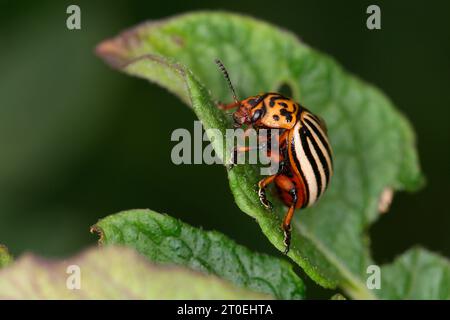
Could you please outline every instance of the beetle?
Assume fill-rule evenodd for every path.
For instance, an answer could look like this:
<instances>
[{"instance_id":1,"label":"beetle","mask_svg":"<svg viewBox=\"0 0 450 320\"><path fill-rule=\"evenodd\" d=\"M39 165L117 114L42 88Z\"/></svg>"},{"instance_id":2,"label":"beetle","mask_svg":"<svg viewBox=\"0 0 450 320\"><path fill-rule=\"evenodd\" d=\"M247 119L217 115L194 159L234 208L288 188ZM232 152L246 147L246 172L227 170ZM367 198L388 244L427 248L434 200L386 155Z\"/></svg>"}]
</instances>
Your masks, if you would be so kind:
<instances>
[{"instance_id":1,"label":"beetle","mask_svg":"<svg viewBox=\"0 0 450 320\"><path fill-rule=\"evenodd\" d=\"M263 206L270 210L271 204L266 197L266 189L271 183L275 184L279 197L288 208L282 223L284 235L285 255L289 251L291 239L291 223L295 209L309 207L315 204L327 189L333 174L333 152L328 137L327 127L323 119L317 116L303 106L292 99L275 92L263 93L242 100L238 99L226 68L220 60L216 59L216 63L222 72L232 93L234 101L229 104L218 104L221 109L226 110L237 108L233 115L235 127L249 126L254 128L280 129L278 159L280 163L278 171L274 174L261 179L258 184L258 195ZM237 152L251 150L247 147L241 150L234 150L233 163Z\"/></svg>"}]
</instances>

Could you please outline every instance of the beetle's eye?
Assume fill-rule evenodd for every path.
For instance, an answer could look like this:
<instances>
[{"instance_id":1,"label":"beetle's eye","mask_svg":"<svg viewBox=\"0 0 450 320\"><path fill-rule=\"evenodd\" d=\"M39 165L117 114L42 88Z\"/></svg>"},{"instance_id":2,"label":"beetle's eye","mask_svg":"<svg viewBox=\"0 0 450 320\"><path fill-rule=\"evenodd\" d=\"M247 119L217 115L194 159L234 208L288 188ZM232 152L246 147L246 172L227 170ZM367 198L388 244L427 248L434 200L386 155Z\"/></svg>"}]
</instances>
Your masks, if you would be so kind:
<instances>
[{"instance_id":1,"label":"beetle's eye","mask_svg":"<svg viewBox=\"0 0 450 320\"><path fill-rule=\"evenodd\" d=\"M262 113L263 113L261 109L257 109L259 110L256 110L253 114L251 118L251 120L253 123L259 120L262 115Z\"/></svg>"}]
</instances>

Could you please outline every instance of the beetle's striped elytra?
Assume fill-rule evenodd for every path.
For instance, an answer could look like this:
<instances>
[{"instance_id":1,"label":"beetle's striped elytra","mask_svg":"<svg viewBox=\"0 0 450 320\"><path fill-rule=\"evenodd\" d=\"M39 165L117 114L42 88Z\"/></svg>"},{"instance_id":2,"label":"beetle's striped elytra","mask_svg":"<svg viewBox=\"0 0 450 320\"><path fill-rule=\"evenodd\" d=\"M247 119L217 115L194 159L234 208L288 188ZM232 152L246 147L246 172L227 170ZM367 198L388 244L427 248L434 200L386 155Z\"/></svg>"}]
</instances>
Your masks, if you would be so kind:
<instances>
[{"instance_id":1,"label":"beetle's striped elytra","mask_svg":"<svg viewBox=\"0 0 450 320\"><path fill-rule=\"evenodd\" d=\"M220 60L216 60L226 79L233 94L234 102L226 105L219 104L220 108L225 110L237 108L233 115L235 127L250 126L255 128L280 129L279 140L278 160L280 164L278 172L259 181L258 185L259 189L258 194L261 202L266 208L270 208L271 204L266 197L265 189L269 184L274 183L280 198L289 208L283 220L282 227L284 234L285 254L289 251L291 239L291 222L295 208L305 208L314 205L320 198L326 190L333 174L333 153L328 137L325 122L320 118L293 100L278 93L262 93L242 100L238 100L227 71ZM248 147L242 150L234 150L234 154L249 151ZM275 150L268 150L272 154Z\"/></svg>"}]
</instances>

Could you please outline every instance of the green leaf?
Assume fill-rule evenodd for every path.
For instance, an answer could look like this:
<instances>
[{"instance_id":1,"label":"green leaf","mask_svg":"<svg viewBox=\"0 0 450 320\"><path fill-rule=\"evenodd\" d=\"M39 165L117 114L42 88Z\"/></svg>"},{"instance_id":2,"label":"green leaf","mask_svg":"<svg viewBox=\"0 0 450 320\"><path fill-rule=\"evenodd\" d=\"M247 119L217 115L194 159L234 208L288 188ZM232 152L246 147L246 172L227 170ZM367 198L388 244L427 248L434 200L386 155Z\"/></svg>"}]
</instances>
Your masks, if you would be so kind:
<instances>
[{"instance_id":1,"label":"green leaf","mask_svg":"<svg viewBox=\"0 0 450 320\"><path fill-rule=\"evenodd\" d=\"M73 258L67 260L55 261L46 260L29 254L21 257L15 263L8 267L0 270L0 299L255 299L268 298L269 296L255 293L236 287L216 277L177 267L163 267L151 264L143 257L130 249L110 246L102 249L90 249ZM81 289L74 289L78 283ZM79 280L75 278L80 275Z\"/></svg>"},{"instance_id":2,"label":"green leaf","mask_svg":"<svg viewBox=\"0 0 450 320\"><path fill-rule=\"evenodd\" d=\"M12 263L13 259L13 258L9 252L7 247L1 244L0 245L0 268L2 268Z\"/></svg>"},{"instance_id":3,"label":"green leaf","mask_svg":"<svg viewBox=\"0 0 450 320\"><path fill-rule=\"evenodd\" d=\"M373 264L369 251L366 231L371 223L377 219L379 198L385 188L397 190L415 190L424 183L420 172L413 131L407 121L380 91L343 70L333 59L310 48L290 33L249 17L221 12L199 12L152 23L142 24L100 44L96 52L113 66L127 73L158 83L176 94L184 101L189 101L205 128L219 128L223 134L230 126L230 117L216 109L213 100L230 101L230 94L221 73L215 69L214 58L221 58L226 65L239 96L243 98L260 92L277 91L282 84L288 84L292 90L294 98L325 119L334 151L335 173L328 191L315 207L297 212L293 222L293 238L289 256L304 269L309 276L323 286L330 288L340 285L349 296L356 298L375 298L375 294L367 289L365 283L367 266ZM262 230L272 244L280 250L284 249L280 222L287 209L277 202L273 213L265 210L260 203L255 188L260 177L256 168L243 164L228 172L230 187L240 209L257 220ZM219 144L213 140L213 145L218 149ZM220 157L223 150L217 150Z\"/></svg>"},{"instance_id":4,"label":"green leaf","mask_svg":"<svg viewBox=\"0 0 450 320\"><path fill-rule=\"evenodd\" d=\"M450 262L445 258L421 248L414 248L409 250L398 258L392 264L381 267L381 286L379 296L384 299L409 299L432 300L441 299L450 300Z\"/></svg>"},{"instance_id":5,"label":"green leaf","mask_svg":"<svg viewBox=\"0 0 450 320\"><path fill-rule=\"evenodd\" d=\"M106 217L91 228L100 234L99 242L103 244L124 245L132 247L152 261L186 266L195 270L218 276L229 281L238 286L254 291L268 294L279 299L304 299L304 285L300 278L294 273L290 264L285 261L263 254L254 253L218 232L200 230L169 216L143 209L126 211Z\"/></svg>"}]
</instances>

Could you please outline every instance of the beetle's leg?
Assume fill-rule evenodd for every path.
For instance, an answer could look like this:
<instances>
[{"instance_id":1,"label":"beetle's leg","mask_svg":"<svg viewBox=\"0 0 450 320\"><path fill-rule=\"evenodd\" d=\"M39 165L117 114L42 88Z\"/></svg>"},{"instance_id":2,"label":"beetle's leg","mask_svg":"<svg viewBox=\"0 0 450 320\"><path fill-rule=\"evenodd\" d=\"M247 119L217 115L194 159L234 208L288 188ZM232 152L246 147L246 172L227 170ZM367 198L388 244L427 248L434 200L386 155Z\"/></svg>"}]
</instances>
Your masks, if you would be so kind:
<instances>
[{"instance_id":1,"label":"beetle's leg","mask_svg":"<svg viewBox=\"0 0 450 320\"><path fill-rule=\"evenodd\" d=\"M238 156L239 153L243 153L248 152L253 150L258 149L258 147L252 146L241 146L239 147L234 147L231 155L231 159L230 162L227 167L230 169L231 169L237 164Z\"/></svg>"},{"instance_id":2,"label":"beetle's leg","mask_svg":"<svg viewBox=\"0 0 450 320\"><path fill-rule=\"evenodd\" d=\"M291 221L293 217L295 208L297 203L298 199L296 188L294 188L289 191L293 199L293 202L289 208L289 209L283 221L282 227L284 231L284 239L285 249L284 254L286 254L289 252L291 239Z\"/></svg>"},{"instance_id":3,"label":"beetle's leg","mask_svg":"<svg viewBox=\"0 0 450 320\"><path fill-rule=\"evenodd\" d=\"M258 193L261 203L268 209L272 208L272 204L267 200L266 195L265 189L269 184L273 182L278 175L285 171L286 163L286 156L287 148L280 146L280 150L276 152L268 148L267 152L267 156L272 159L270 160L279 164L277 173L273 175L267 177L261 180L258 184L259 188ZM285 141L285 135L279 141Z\"/></svg>"},{"instance_id":4,"label":"beetle's leg","mask_svg":"<svg viewBox=\"0 0 450 320\"><path fill-rule=\"evenodd\" d=\"M293 181L284 175L278 175L276 178L275 183L284 191L288 192L292 198L292 201L289 207L288 211L283 219L282 228L284 232L284 239L285 249L284 253L287 254L289 250L290 246L291 238L291 221L293 217L295 208L297 204L298 199L297 190L295 185Z\"/></svg>"},{"instance_id":5,"label":"beetle's leg","mask_svg":"<svg viewBox=\"0 0 450 320\"><path fill-rule=\"evenodd\" d=\"M267 147L267 157L268 157L274 162L280 163L281 161L280 157L280 152L273 152L270 148L270 147L258 140L258 145L256 146L246 146L234 147L232 152L231 159L230 167L232 168L233 166L237 164L238 153L247 152L254 150L262 149ZM250 127L245 130L243 136L244 140L248 137L250 133L253 128Z\"/></svg>"},{"instance_id":6,"label":"beetle's leg","mask_svg":"<svg viewBox=\"0 0 450 320\"><path fill-rule=\"evenodd\" d=\"M270 142L272 138L272 130L279 130L277 129L270 129L267 131L267 135L258 135L258 142L260 143L267 144L268 149L270 150L271 145ZM282 134L277 134L274 138L278 140L278 145L280 149L286 143L286 139L290 131L286 130L281 133Z\"/></svg>"},{"instance_id":7,"label":"beetle's leg","mask_svg":"<svg viewBox=\"0 0 450 320\"><path fill-rule=\"evenodd\" d=\"M231 158L231 160L227 167L231 170L237 163L238 153L247 152L253 150L258 149L261 147L258 143L258 146L242 146L234 147L232 151ZM245 129L243 135L242 133L242 137L244 140L248 138L254 128L253 127L249 127Z\"/></svg>"},{"instance_id":8,"label":"beetle's leg","mask_svg":"<svg viewBox=\"0 0 450 320\"><path fill-rule=\"evenodd\" d=\"M274 137L278 140L278 145L279 149L282 149L283 146L286 145L288 136L289 134L289 130L286 130L281 133L282 134L278 134ZM272 133L270 132L269 131L268 136L263 136L258 140L268 144L270 147L270 141L272 138ZM279 130L277 129L270 129L273 130Z\"/></svg>"},{"instance_id":9,"label":"beetle's leg","mask_svg":"<svg viewBox=\"0 0 450 320\"><path fill-rule=\"evenodd\" d=\"M278 151L277 149L275 153L273 149L272 151L272 146L270 141L272 137L262 137L257 141L263 146L267 148L267 156L273 161L277 162L281 162L286 159L287 159L287 148L286 148L289 131L285 130L287 131L282 132L282 134L277 136L276 138L278 141Z\"/></svg>"},{"instance_id":10,"label":"beetle's leg","mask_svg":"<svg viewBox=\"0 0 450 320\"><path fill-rule=\"evenodd\" d=\"M258 193L260 201L263 205L265 208L270 209L272 208L272 204L268 201L266 196L265 189L268 185L274 181L277 175L277 174L269 176L268 176L263 179L259 181L258 186L259 188Z\"/></svg>"},{"instance_id":11,"label":"beetle's leg","mask_svg":"<svg viewBox=\"0 0 450 320\"><path fill-rule=\"evenodd\" d=\"M269 143L267 146L267 156L270 160L271 165L275 163L278 164L277 174L285 173L285 171L288 161L288 154L286 145L286 140L287 134L283 133L279 138L279 143L278 150L275 151L271 149L271 147Z\"/></svg>"},{"instance_id":12,"label":"beetle's leg","mask_svg":"<svg viewBox=\"0 0 450 320\"><path fill-rule=\"evenodd\" d=\"M290 131L289 130L285 130L279 137L279 145L281 149L281 146L287 143L287 139Z\"/></svg>"},{"instance_id":13,"label":"beetle's leg","mask_svg":"<svg viewBox=\"0 0 450 320\"><path fill-rule=\"evenodd\" d=\"M243 153L248 152L255 149L255 147L245 146L241 146L239 147L234 147L233 150L231 160L231 165L233 166L237 164L237 160L238 156L239 153Z\"/></svg>"},{"instance_id":14,"label":"beetle's leg","mask_svg":"<svg viewBox=\"0 0 450 320\"><path fill-rule=\"evenodd\" d=\"M238 158L238 154L241 153L249 152L249 151L261 149L261 147L259 146L242 146L238 147L234 147L231 156L231 160L229 165L229 169L233 168L237 163Z\"/></svg>"}]
</instances>

